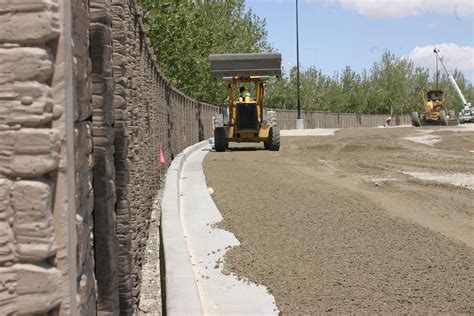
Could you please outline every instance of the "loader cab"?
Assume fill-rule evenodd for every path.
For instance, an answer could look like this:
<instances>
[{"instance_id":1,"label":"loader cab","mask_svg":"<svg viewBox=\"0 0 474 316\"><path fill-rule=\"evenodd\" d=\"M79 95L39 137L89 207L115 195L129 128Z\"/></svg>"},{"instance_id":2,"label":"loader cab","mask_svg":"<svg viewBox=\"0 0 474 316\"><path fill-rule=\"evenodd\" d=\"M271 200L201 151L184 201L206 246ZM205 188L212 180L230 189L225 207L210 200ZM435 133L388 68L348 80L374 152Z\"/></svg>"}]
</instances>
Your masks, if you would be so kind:
<instances>
[{"instance_id":1,"label":"loader cab","mask_svg":"<svg viewBox=\"0 0 474 316\"><path fill-rule=\"evenodd\" d=\"M435 89L437 90L428 90L426 93L426 97L427 101L438 101L442 102L444 99L444 91L439 89Z\"/></svg>"},{"instance_id":2,"label":"loader cab","mask_svg":"<svg viewBox=\"0 0 474 316\"><path fill-rule=\"evenodd\" d=\"M434 119L438 119L439 115L439 111L444 110L444 105L445 91L441 89L430 89L432 90L425 91L423 95L424 101L425 111L424 115L428 118Z\"/></svg>"},{"instance_id":3,"label":"loader cab","mask_svg":"<svg viewBox=\"0 0 474 316\"><path fill-rule=\"evenodd\" d=\"M230 96L229 109L229 113L230 119L229 124L233 126L237 137L242 138L254 138L259 134L260 125L263 120L263 84L268 78L255 76L253 77L240 77L226 78L229 83L228 87ZM242 93L241 88L245 87L247 93Z\"/></svg>"}]
</instances>

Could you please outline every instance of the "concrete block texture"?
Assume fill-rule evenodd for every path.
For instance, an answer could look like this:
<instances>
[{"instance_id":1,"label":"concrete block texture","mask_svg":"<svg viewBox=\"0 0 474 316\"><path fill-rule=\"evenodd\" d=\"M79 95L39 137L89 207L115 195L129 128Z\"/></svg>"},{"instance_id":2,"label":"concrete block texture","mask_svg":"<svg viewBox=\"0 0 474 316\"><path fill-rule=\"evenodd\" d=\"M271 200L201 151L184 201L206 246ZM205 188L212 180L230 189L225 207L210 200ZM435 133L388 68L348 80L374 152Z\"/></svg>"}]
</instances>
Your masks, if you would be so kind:
<instances>
[{"instance_id":1,"label":"concrete block texture","mask_svg":"<svg viewBox=\"0 0 474 316\"><path fill-rule=\"evenodd\" d=\"M112 15L111 0L91 0L90 3L90 21L93 22L97 22L106 25L111 25L112 19Z\"/></svg>"},{"instance_id":2,"label":"concrete block texture","mask_svg":"<svg viewBox=\"0 0 474 316\"><path fill-rule=\"evenodd\" d=\"M94 223L95 270L97 283L97 310L99 314L120 314L119 299L118 262L118 245L116 229L115 206L116 199L115 192L113 105L114 82L112 77L112 28L111 5L110 0L91 0L90 5L89 18L90 22L89 27L90 50L92 83L92 125L94 166L93 170L94 176L93 184L94 188L94 209L93 213Z\"/></svg>"},{"instance_id":3,"label":"concrete block texture","mask_svg":"<svg viewBox=\"0 0 474 316\"><path fill-rule=\"evenodd\" d=\"M0 0L0 205L0 314L76 314L75 254L77 250L72 238L75 227L69 219L74 215L74 184L65 175L74 168L73 139L67 135L73 130L72 122L67 122L65 114L71 113L73 104L66 101L73 93L71 82L73 63L69 61L71 56L70 2L52 0Z\"/></svg>"},{"instance_id":4,"label":"concrete block texture","mask_svg":"<svg viewBox=\"0 0 474 316\"><path fill-rule=\"evenodd\" d=\"M146 258L145 247L148 241L153 204L170 162L182 149L211 135L211 118L218 109L190 99L168 84L160 72L142 22L143 11L131 0L0 0L0 314L129 315L136 313L140 301L143 267Z\"/></svg>"},{"instance_id":5,"label":"concrete block texture","mask_svg":"<svg viewBox=\"0 0 474 316\"><path fill-rule=\"evenodd\" d=\"M93 173L94 160L93 156L92 121L92 63L90 58L89 17L89 1L75 0L71 2L72 24L73 81L75 90L74 107L74 126L75 136L74 145L75 151L75 201L76 209L75 220L77 247L76 261L77 267L77 315L96 315L96 281L94 269L93 243L94 239L93 228L94 223L92 214L94 206Z\"/></svg>"},{"instance_id":6,"label":"concrete block texture","mask_svg":"<svg viewBox=\"0 0 474 316\"><path fill-rule=\"evenodd\" d=\"M52 222L52 212L51 207L52 199L51 188L48 184L37 181L16 181L11 190L11 197L12 207L14 211L14 220L13 227L18 257L20 262L40 262L52 256L56 253L56 247Z\"/></svg>"},{"instance_id":7,"label":"concrete block texture","mask_svg":"<svg viewBox=\"0 0 474 316\"><path fill-rule=\"evenodd\" d=\"M61 301L61 296L59 284L60 274L57 268L47 267L48 268L30 264L16 264L10 267L0 267L0 279L2 282L0 285L0 311L5 315L32 314L45 314L57 308Z\"/></svg>"},{"instance_id":8,"label":"concrete block texture","mask_svg":"<svg viewBox=\"0 0 474 316\"><path fill-rule=\"evenodd\" d=\"M39 127L49 123L53 120L53 110L54 106L52 98L52 91L49 85L35 81L14 81L11 73L4 75L2 83L2 74L0 71L0 125L5 129L12 127ZM56 118L60 117L63 113L56 113Z\"/></svg>"},{"instance_id":9,"label":"concrete block texture","mask_svg":"<svg viewBox=\"0 0 474 316\"><path fill-rule=\"evenodd\" d=\"M52 171L58 167L59 161L59 150L60 136L58 131L53 129L33 129L25 128L18 130L0 131L0 165L0 174L11 176L26 177L38 177Z\"/></svg>"},{"instance_id":10,"label":"concrete block texture","mask_svg":"<svg viewBox=\"0 0 474 316\"><path fill-rule=\"evenodd\" d=\"M15 243L14 235L12 226L15 220L11 200L11 190L14 182L0 177L0 266L10 266L16 262L18 258L17 249Z\"/></svg>"},{"instance_id":11,"label":"concrete block texture","mask_svg":"<svg viewBox=\"0 0 474 316\"><path fill-rule=\"evenodd\" d=\"M3 0L0 4L0 25L3 25L0 29L0 43L14 43L34 45L43 43L53 39L57 38L60 32L60 25L57 1L23 1L25 0L15 1Z\"/></svg>"},{"instance_id":12,"label":"concrete block texture","mask_svg":"<svg viewBox=\"0 0 474 316\"><path fill-rule=\"evenodd\" d=\"M0 73L8 73L12 75L13 80L20 81L34 80L42 82L46 81L47 79L51 77L53 69L53 63L50 54L44 49L36 47L13 47L11 48L0 48Z\"/></svg>"}]
</instances>

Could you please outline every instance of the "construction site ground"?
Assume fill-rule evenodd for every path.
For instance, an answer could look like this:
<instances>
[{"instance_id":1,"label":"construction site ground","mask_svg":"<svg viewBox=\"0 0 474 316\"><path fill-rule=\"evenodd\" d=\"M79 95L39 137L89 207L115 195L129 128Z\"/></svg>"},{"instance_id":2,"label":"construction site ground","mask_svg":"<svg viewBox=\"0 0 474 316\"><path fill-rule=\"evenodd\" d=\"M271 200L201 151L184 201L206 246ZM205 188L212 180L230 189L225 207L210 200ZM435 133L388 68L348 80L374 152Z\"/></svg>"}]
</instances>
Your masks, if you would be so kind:
<instances>
[{"instance_id":1,"label":"construction site ground","mask_svg":"<svg viewBox=\"0 0 474 316\"><path fill-rule=\"evenodd\" d=\"M213 198L224 219L218 226L233 233L242 244L231 249L225 255L225 273L232 273L267 287L282 314L358 313L474 313L474 124L453 127L403 128L364 128L339 130L332 136L282 137L281 151L277 152L264 151L262 144L230 144L231 149L223 153L209 152L204 163L206 180Z\"/></svg>"}]
</instances>

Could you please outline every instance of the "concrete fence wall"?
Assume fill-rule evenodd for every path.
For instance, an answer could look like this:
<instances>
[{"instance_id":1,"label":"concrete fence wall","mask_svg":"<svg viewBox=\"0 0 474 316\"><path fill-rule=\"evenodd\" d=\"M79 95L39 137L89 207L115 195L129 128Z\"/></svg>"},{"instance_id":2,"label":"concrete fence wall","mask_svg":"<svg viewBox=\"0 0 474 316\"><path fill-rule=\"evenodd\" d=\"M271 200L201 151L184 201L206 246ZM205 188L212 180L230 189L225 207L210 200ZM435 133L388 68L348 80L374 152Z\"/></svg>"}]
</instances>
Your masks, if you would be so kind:
<instances>
[{"instance_id":1,"label":"concrete fence wall","mask_svg":"<svg viewBox=\"0 0 474 316\"><path fill-rule=\"evenodd\" d=\"M163 77L155 61L142 19L142 13L133 0L50 0L20 1L0 0L0 315L17 314L32 314L131 315L136 309L140 292L141 274L153 200L169 163L177 153L188 146L211 136L211 118L219 109L190 99L172 87Z\"/></svg>"},{"instance_id":2,"label":"concrete fence wall","mask_svg":"<svg viewBox=\"0 0 474 316\"><path fill-rule=\"evenodd\" d=\"M142 13L133 0L13 0L0 0L0 314L129 315L136 311L140 292L141 274L153 200L171 160L183 149L212 135L212 117L221 109L190 99L175 89L163 78L156 62L142 22ZM358 116L350 114L305 113L306 127L330 127L373 126L384 122L385 116ZM294 128L295 112L279 111L280 128ZM398 123L406 123L401 117Z\"/></svg>"},{"instance_id":3,"label":"concrete fence wall","mask_svg":"<svg viewBox=\"0 0 474 316\"><path fill-rule=\"evenodd\" d=\"M62 22L69 21L70 8L57 1L11 1L1 0L0 5L0 315L55 312L66 314L77 309L76 295L78 290L78 282L76 220L77 203L74 188L74 118L71 110L74 102L73 95L72 72L66 68L72 68L72 46L70 32L71 27Z\"/></svg>"},{"instance_id":4,"label":"concrete fence wall","mask_svg":"<svg viewBox=\"0 0 474 316\"><path fill-rule=\"evenodd\" d=\"M361 127L371 127L382 126L385 124L386 120L389 115L377 114L372 115L370 114L342 113L314 112L301 111L301 118L304 119L305 128L338 128ZM293 110L275 110L277 113L279 129L292 129L296 128L297 111ZM409 115L396 115L392 117L391 125L400 125L411 124L411 119Z\"/></svg>"}]
</instances>

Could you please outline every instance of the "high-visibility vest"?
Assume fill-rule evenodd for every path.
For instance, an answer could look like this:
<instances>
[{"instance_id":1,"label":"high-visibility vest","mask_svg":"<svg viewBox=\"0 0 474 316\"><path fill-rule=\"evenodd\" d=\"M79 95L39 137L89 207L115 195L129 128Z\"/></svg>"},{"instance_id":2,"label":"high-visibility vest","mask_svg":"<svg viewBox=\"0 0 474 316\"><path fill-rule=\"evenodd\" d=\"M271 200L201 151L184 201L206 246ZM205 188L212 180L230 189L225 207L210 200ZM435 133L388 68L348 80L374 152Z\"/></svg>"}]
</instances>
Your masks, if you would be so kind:
<instances>
[{"instance_id":1,"label":"high-visibility vest","mask_svg":"<svg viewBox=\"0 0 474 316\"><path fill-rule=\"evenodd\" d=\"M250 100L251 95L249 91L246 91L244 92L240 95L239 100L241 102L249 102Z\"/></svg>"}]
</instances>

